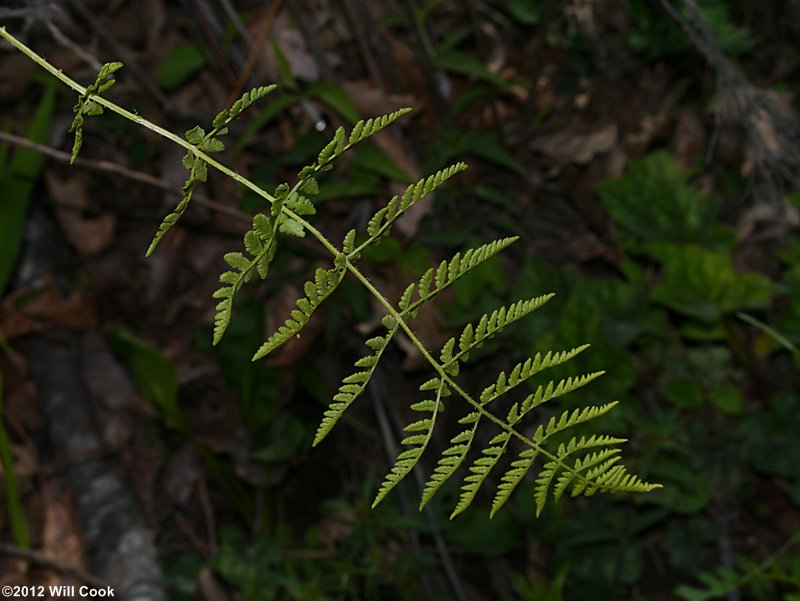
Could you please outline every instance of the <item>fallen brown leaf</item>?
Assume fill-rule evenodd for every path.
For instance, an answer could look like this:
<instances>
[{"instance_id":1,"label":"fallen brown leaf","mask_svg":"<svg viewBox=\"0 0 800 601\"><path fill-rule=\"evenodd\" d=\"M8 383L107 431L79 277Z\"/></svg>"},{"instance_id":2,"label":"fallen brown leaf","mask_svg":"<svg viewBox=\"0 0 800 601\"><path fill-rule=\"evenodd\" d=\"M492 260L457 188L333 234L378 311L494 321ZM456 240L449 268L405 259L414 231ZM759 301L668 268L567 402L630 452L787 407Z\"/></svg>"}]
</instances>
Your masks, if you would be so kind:
<instances>
[{"instance_id":1,"label":"fallen brown leaf","mask_svg":"<svg viewBox=\"0 0 800 601\"><path fill-rule=\"evenodd\" d=\"M85 554L80 534L81 528L72 509L69 496L65 493L57 497L45 485L42 490L44 509L44 522L42 536L42 553L50 559L85 570L86 566ZM61 575L54 572L49 572L46 578L45 585L60 585L73 584L70 580Z\"/></svg>"},{"instance_id":2,"label":"fallen brown leaf","mask_svg":"<svg viewBox=\"0 0 800 601\"><path fill-rule=\"evenodd\" d=\"M87 174L84 172L62 181L54 173L47 171L44 176L48 190L56 204L56 217L68 242L82 255L87 256L97 254L106 248L113 240L116 222L116 217L110 213L105 213L95 217L88 217L81 214L91 208L92 204L89 198L86 183Z\"/></svg>"}]
</instances>

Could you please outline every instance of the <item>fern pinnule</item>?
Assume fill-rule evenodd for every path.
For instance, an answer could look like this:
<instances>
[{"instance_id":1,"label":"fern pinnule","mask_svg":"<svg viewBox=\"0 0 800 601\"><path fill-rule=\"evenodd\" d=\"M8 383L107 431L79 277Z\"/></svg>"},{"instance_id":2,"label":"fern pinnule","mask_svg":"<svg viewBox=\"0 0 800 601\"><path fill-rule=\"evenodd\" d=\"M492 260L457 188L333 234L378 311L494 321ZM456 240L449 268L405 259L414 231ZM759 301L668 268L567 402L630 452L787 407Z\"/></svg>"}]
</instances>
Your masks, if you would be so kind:
<instances>
[{"instance_id":1,"label":"fern pinnule","mask_svg":"<svg viewBox=\"0 0 800 601\"><path fill-rule=\"evenodd\" d=\"M112 75L124 65L120 62L109 62L102 66L93 84L89 85L79 97L73 109L75 116L69 130L75 136L70 161L71 166L75 162L82 146L83 134L84 116L96 116L103 113L103 106L91 99L91 95L98 96L114 85L116 81Z\"/></svg>"},{"instance_id":2,"label":"fern pinnule","mask_svg":"<svg viewBox=\"0 0 800 601\"><path fill-rule=\"evenodd\" d=\"M244 239L245 250L253 258L248 258L241 253L235 252L225 254L224 259L233 269L222 273L218 279L224 285L214 292L212 296L219 301L216 307L214 320L213 345L218 344L229 324L232 316L232 304L235 295L248 280L256 273L263 279L267 277L269 265L275 254L276 246L275 225L266 215L258 214L253 219L253 229L246 233Z\"/></svg>"},{"instance_id":3,"label":"fern pinnule","mask_svg":"<svg viewBox=\"0 0 800 601\"><path fill-rule=\"evenodd\" d=\"M450 446L443 451L432 473L424 486L419 506L421 510L433 497L440 488L459 468L468 454L477 431L481 416L476 410L459 419L458 424L472 426L461 431L450 439Z\"/></svg>"},{"instance_id":4,"label":"fern pinnule","mask_svg":"<svg viewBox=\"0 0 800 601\"><path fill-rule=\"evenodd\" d=\"M410 408L414 411L431 414L430 416L410 423L403 430L412 434L401 441L402 445L409 447L398 455L392 468L385 478L372 504L373 508L377 506L396 485L411 471L418 462L430 441L436 422L437 417L443 409L443 403L442 398L449 393L444 382L437 377L420 386L420 392L436 388L436 396L434 400L427 400L412 404Z\"/></svg>"},{"instance_id":5,"label":"fern pinnule","mask_svg":"<svg viewBox=\"0 0 800 601\"><path fill-rule=\"evenodd\" d=\"M523 362L517 363L508 374L500 372L495 383L488 386L483 390L479 397L482 403L489 402L508 392L544 370L565 363L591 346L586 344L574 348L568 351L555 352L549 351L543 355L539 353Z\"/></svg>"},{"instance_id":6,"label":"fern pinnule","mask_svg":"<svg viewBox=\"0 0 800 601\"><path fill-rule=\"evenodd\" d=\"M318 428L313 442L313 446L317 445L324 439L341 417L346 410L364 390L383 354L399 327L397 323L385 318L383 322L388 331L385 335L374 337L366 341L366 345L373 350L372 354L363 357L356 361L355 366L362 369L343 379L338 391L324 413L323 418Z\"/></svg>"},{"instance_id":7,"label":"fern pinnule","mask_svg":"<svg viewBox=\"0 0 800 601\"><path fill-rule=\"evenodd\" d=\"M467 169L466 163L460 162L443 169L430 176L422 178L415 183L408 186L402 196L395 196L382 208L377 211L368 221L367 229L368 239L351 252L351 256L356 256L367 247L377 243L385 236L389 234L392 224L420 200L432 192L456 174Z\"/></svg>"},{"instance_id":8,"label":"fern pinnule","mask_svg":"<svg viewBox=\"0 0 800 601\"><path fill-rule=\"evenodd\" d=\"M239 116L243 110L275 89L275 85L257 87L245 93L230 108L219 113L212 122L212 130L207 133L198 125L185 133L185 139L198 150L208 154L222 151L225 147L218 137L227 133L227 126ZM182 216L190 203L196 182L205 182L207 178L207 163L191 149L183 158L183 164L189 172L189 176L183 185L181 191L181 199L177 206L162 221L145 255L150 257L164 236Z\"/></svg>"},{"instance_id":9,"label":"fern pinnule","mask_svg":"<svg viewBox=\"0 0 800 601\"><path fill-rule=\"evenodd\" d=\"M458 502L450 517L452 519L465 510L472 502L482 484L507 450L511 436L510 432L503 431L490 440L487 447L483 448L479 457L475 459L468 469L468 473L465 477ZM516 422L508 421L510 426Z\"/></svg>"},{"instance_id":10,"label":"fern pinnule","mask_svg":"<svg viewBox=\"0 0 800 601\"><path fill-rule=\"evenodd\" d=\"M414 317L422 304L430 300L457 280L471 271L518 240L520 238L516 236L496 240L478 247L466 250L463 254L459 252L449 260L443 260L437 268L430 268L422 276L416 285L417 299L406 307L401 309L401 315Z\"/></svg>"},{"instance_id":11,"label":"fern pinnule","mask_svg":"<svg viewBox=\"0 0 800 601\"><path fill-rule=\"evenodd\" d=\"M456 338L449 339L442 348L440 360L445 370L452 375L458 375L458 362L468 360L470 350L478 348L488 339L501 331L508 326L528 315L542 306L552 298L554 294L545 294L531 299L515 302L510 305L495 310L490 314L484 314L475 325L467 324L458 339L458 351L454 354L456 343ZM452 278L452 273L442 276L442 280ZM437 287L439 277L437 273ZM452 272L452 262L450 269Z\"/></svg>"},{"instance_id":12,"label":"fern pinnule","mask_svg":"<svg viewBox=\"0 0 800 601\"><path fill-rule=\"evenodd\" d=\"M292 310L290 317L267 340L254 355L252 359L254 361L264 357L282 345L291 338L299 334L300 330L304 327L320 304L338 287L344 276L344 270L337 268L327 269L317 268L313 282L309 281L304 284L305 296L296 301L296 309Z\"/></svg>"}]
</instances>

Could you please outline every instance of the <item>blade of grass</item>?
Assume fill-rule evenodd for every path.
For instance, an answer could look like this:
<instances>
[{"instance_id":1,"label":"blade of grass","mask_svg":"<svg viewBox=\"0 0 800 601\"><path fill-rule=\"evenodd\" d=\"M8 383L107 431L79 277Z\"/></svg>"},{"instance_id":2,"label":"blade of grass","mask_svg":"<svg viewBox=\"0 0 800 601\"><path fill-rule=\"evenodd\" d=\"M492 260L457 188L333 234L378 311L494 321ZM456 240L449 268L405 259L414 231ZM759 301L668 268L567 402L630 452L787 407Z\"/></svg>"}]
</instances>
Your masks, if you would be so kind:
<instances>
[{"instance_id":1,"label":"blade of grass","mask_svg":"<svg viewBox=\"0 0 800 601\"><path fill-rule=\"evenodd\" d=\"M751 315L741 312L737 312L736 316L743 321L755 327L770 337L792 354L796 362L800 365L800 349L779 332L769 326Z\"/></svg>"},{"instance_id":2,"label":"blade of grass","mask_svg":"<svg viewBox=\"0 0 800 601\"><path fill-rule=\"evenodd\" d=\"M6 288L15 263L22 236L26 211L30 196L38 179L44 160L41 154L30 149L20 148L14 154L7 168L0 173L0 296ZM55 105L55 85L48 84L25 137L39 143L44 142L51 128Z\"/></svg>"},{"instance_id":3,"label":"blade of grass","mask_svg":"<svg viewBox=\"0 0 800 601\"><path fill-rule=\"evenodd\" d=\"M10 440L2 416L4 415L3 404L4 385L2 375L0 373L0 463L3 473L3 484L9 523L15 543L19 548L30 549L30 541L28 529L20 498L13 461L13 457Z\"/></svg>"}]
</instances>

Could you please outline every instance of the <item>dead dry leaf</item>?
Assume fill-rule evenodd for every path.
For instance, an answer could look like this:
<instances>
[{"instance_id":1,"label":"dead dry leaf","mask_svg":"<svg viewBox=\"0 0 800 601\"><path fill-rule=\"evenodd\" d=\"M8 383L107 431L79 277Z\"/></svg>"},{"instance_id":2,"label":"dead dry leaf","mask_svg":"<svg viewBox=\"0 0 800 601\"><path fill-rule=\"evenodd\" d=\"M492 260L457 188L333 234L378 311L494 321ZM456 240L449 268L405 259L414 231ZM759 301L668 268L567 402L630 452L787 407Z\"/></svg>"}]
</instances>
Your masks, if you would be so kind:
<instances>
[{"instance_id":1,"label":"dead dry leaf","mask_svg":"<svg viewBox=\"0 0 800 601\"><path fill-rule=\"evenodd\" d=\"M595 156L608 153L617 145L619 138L617 124L610 124L586 133L565 132L559 131L550 136L537 138L532 145L534 149L547 155L562 163L574 163L580 165L584 165L590 162Z\"/></svg>"},{"instance_id":2,"label":"dead dry leaf","mask_svg":"<svg viewBox=\"0 0 800 601\"><path fill-rule=\"evenodd\" d=\"M94 217L87 217L83 213L91 208L92 204L89 198L86 182L86 173L81 173L65 180L61 180L54 173L47 171L44 176L48 190L56 204L56 217L68 242L80 254L86 256L97 254L106 248L113 240L116 223L116 217L110 213L104 213Z\"/></svg>"},{"instance_id":3,"label":"dead dry leaf","mask_svg":"<svg viewBox=\"0 0 800 601\"><path fill-rule=\"evenodd\" d=\"M198 576L198 590L199 598L203 601L228 601L229 597L209 566L203 566Z\"/></svg>"},{"instance_id":4,"label":"dead dry leaf","mask_svg":"<svg viewBox=\"0 0 800 601\"><path fill-rule=\"evenodd\" d=\"M86 299L80 291L74 290L65 296L59 290L51 274L47 273L42 276L44 285L36 296L21 308L21 312L27 317L45 321L53 325L72 330L80 330L93 328L96 324L96 317L93 303Z\"/></svg>"},{"instance_id":5,"label":"dead dry leaf","mask_svg":"<svg viewBox=\"0 0 800 601\"><path fill-rule=\"evenodd\" d=\"M80 534L81 528L74 513L68 492L56 496L45 485L42 490L44 509L44 522L42 536L42 552L49 558L65 564L74 566L82 570L86 570L85 552ZM51 571L46 578L46 585L64 585L70 583L64 576Z\"/></svg>"}]
</instances>

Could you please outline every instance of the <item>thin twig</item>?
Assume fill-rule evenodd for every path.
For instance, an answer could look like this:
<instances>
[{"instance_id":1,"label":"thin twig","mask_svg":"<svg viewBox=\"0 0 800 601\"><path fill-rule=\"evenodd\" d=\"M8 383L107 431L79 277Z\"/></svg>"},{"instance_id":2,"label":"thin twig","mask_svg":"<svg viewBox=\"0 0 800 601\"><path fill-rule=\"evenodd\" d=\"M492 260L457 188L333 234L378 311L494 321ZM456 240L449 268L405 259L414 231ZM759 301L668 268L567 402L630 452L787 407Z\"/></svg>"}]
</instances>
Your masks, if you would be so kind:
<instances>
[{"instance_id":1,"label":"thin twig","mask_svg":"<svg viewBox=\"0 0 800 601\"><path fill-rule=\"evenodd\" d=\"M41 552L30 550L22 549L6 543L0 543L0 555L4 555L24 560L35 564L41 567L75 579L97 588L106 588L109 584L102 579L89 573L74 565L50 558L45 555Z\"/></svg>"},{"instance_id":2,"label":"thin twig","mask_svg":"<svg viewBox=\"0 0 800 601\"><path fill-rule=\"evenodd\" d=\"M46 20L45 22L48 29L55 40L60 44L81 58L95 71L99 71L102 67L102 63L94 56L73 41L50 20Z\"/></svg>"},{"instance_id":3,"label":"thin twig","mask_svg":"<svg viewBox=\"0 0 800 601\"><path fill-rule=\"evenodd\" d=\"M132 170L112 162L78 157L74 164L90 169L117 174L132 180L147 184L177 195L178 192L173 185L164 180L142 172ZM18 146L34 150L64 163L69 163L71 158L70 154L58 150L51 147L34 142L26 138L3 132L0 132L0 141L5 141ZM225 205L202 195L195 194L192 198L194 202L215 211L228 215L244 222L250 222L250 218L244 213L236 208Z\"/></svg>"},{"instance_id":4,"label":"thin twig","mask_svg":"<svg viewBox=\"0 0 800 601\"><path fill-rule=\"evenodd\" d=\"M69 0L69 3L79 15L83 21L89 24L97 34L111 49L115 56L119 57L124 61L126 66L143 87L157 100L163 110L175 114L176 108L170 99L165 96L149 74L140 67L138 63L127 49L117 41L86 7L81 0Z\"/></svg>"}]
</instances>

